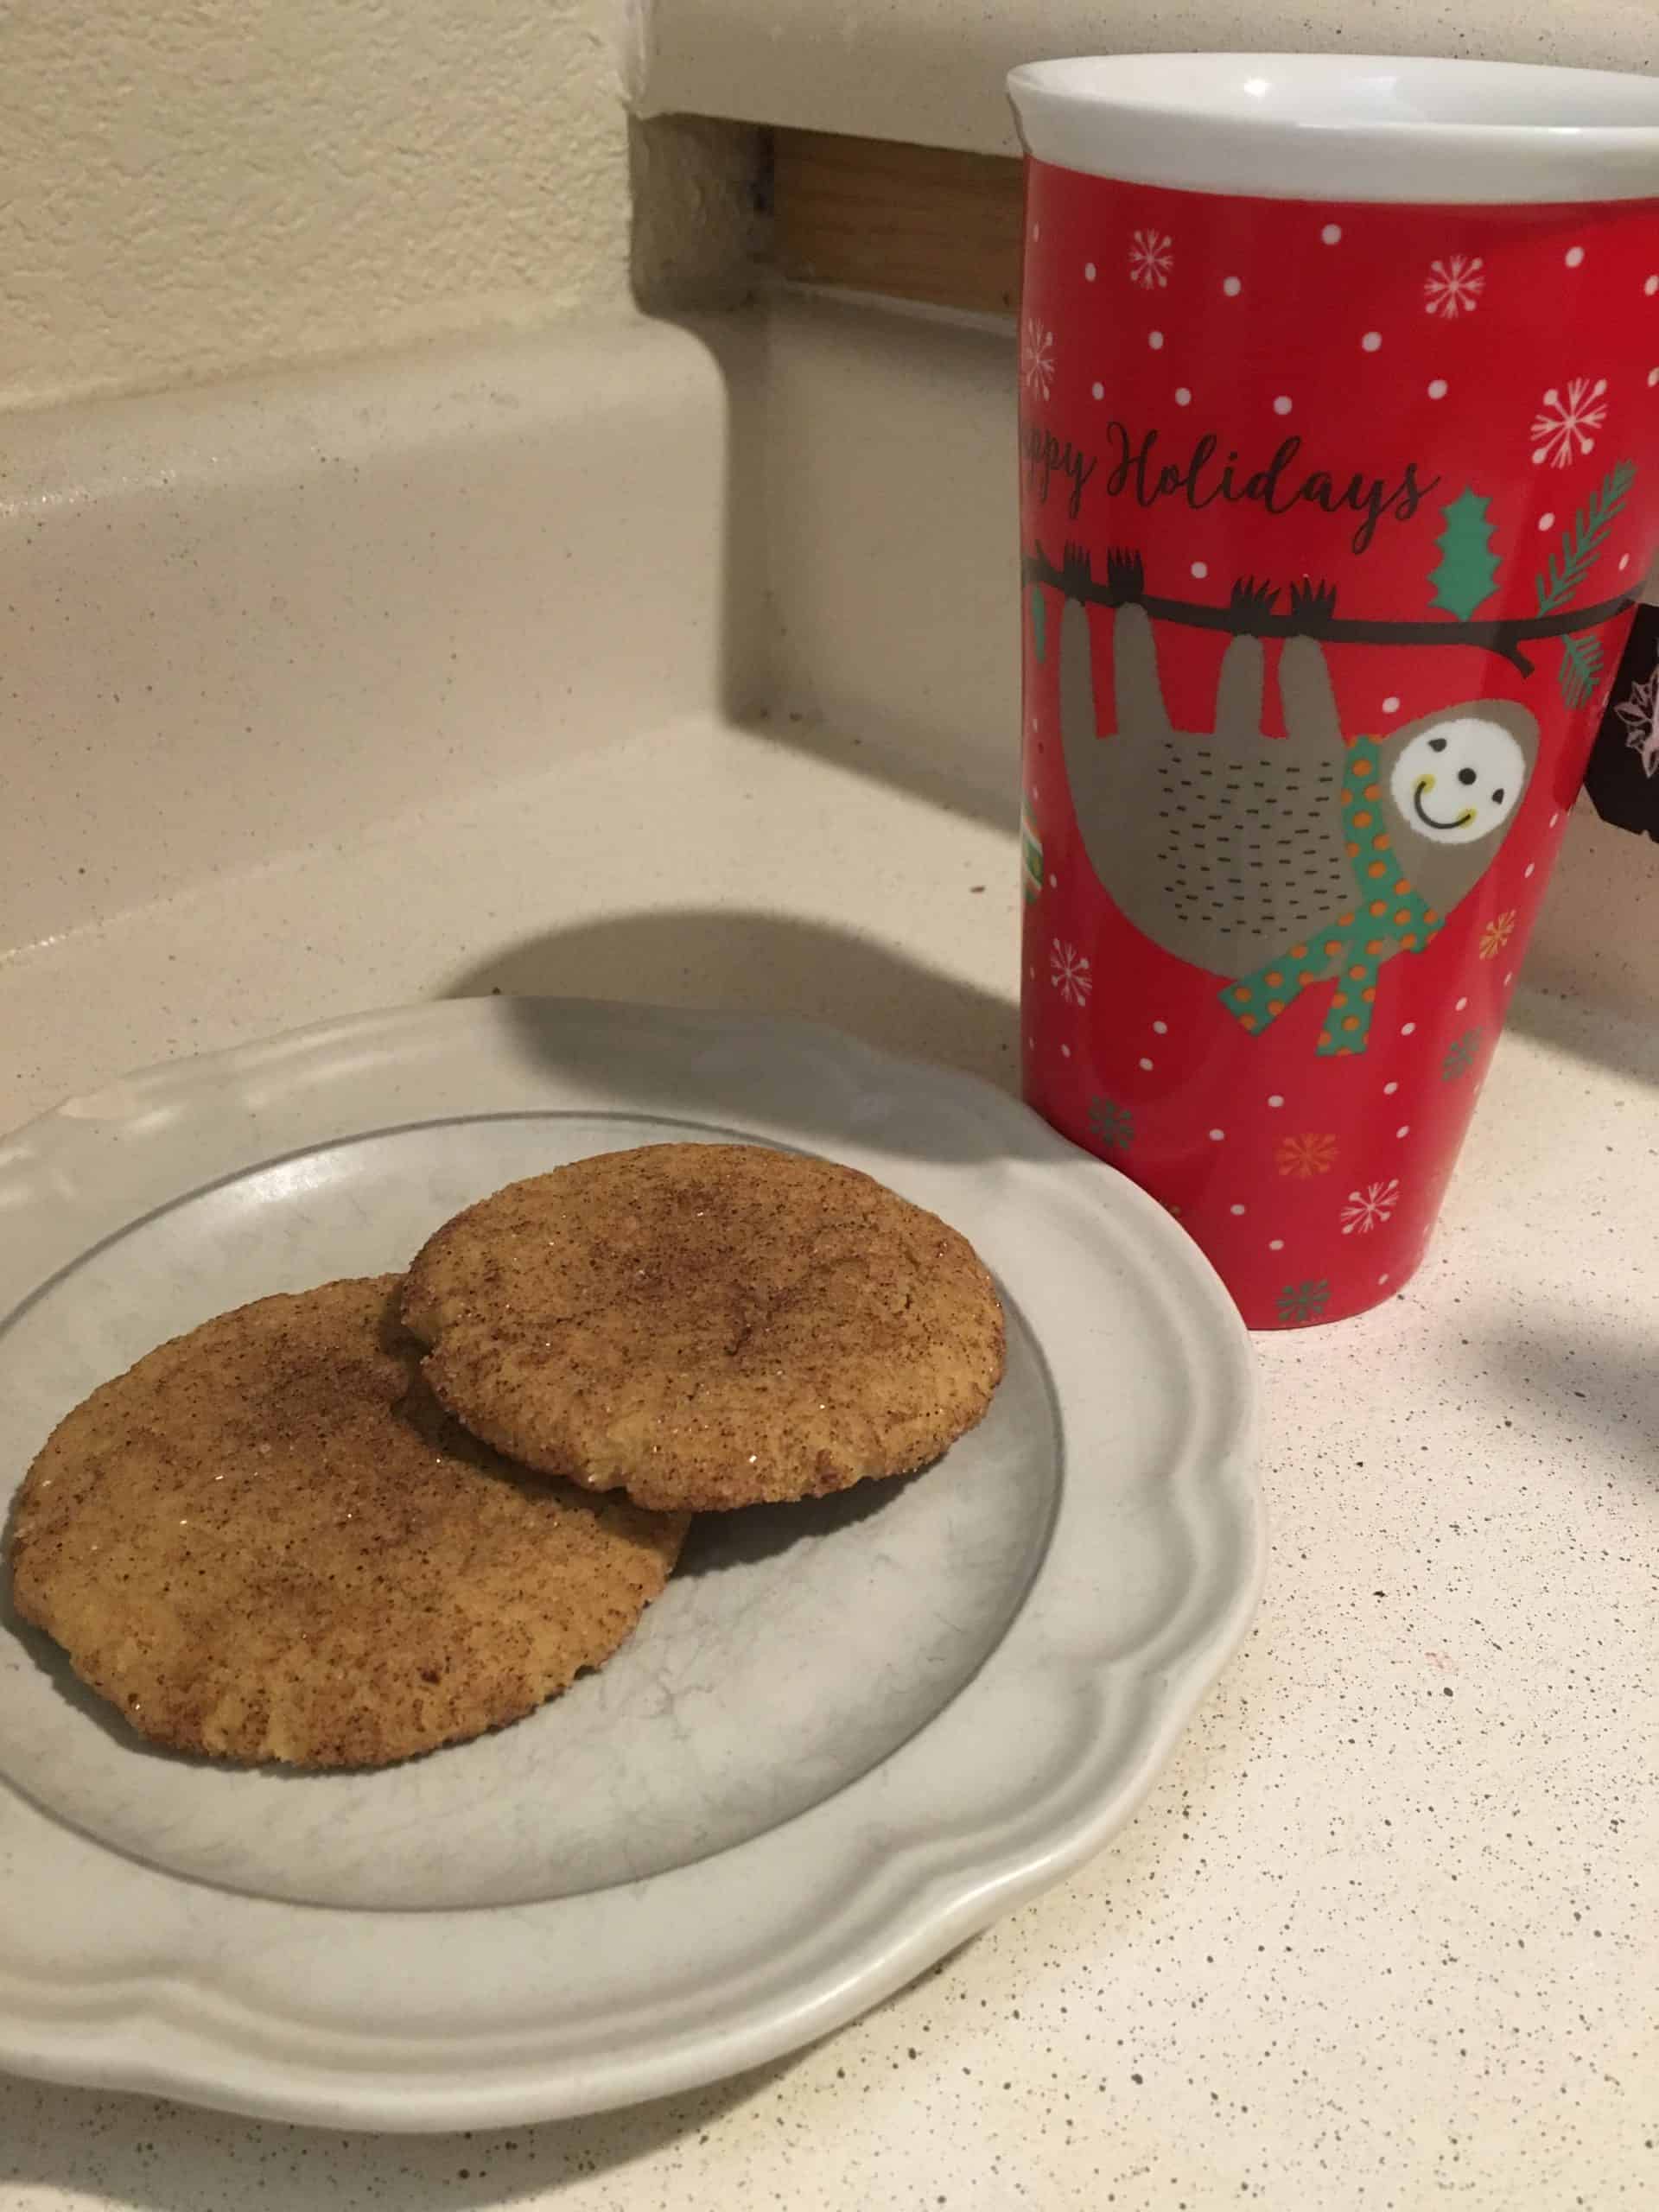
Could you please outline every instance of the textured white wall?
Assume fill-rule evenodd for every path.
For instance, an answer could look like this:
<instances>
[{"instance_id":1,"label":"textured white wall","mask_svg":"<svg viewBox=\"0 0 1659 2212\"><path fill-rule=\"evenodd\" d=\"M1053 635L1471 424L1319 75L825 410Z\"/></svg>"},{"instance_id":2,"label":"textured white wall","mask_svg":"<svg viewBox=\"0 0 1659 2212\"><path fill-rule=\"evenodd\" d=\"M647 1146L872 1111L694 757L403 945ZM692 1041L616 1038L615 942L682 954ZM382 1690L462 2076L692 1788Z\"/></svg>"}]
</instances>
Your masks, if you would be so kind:
<instances>
[{"instance_id":1,"label":"textured white wall","mask_svg":"<svg viewBox=\"0 0 1659 2212\"><path fill-rule=\"evenodd\" d=\"M569 307L608 304L626 296L627 137L617 75L615 0L0 0L0 405L43 402L83 392L153 385L495 322L528 322Z\"/></svg>"}]
</instances>

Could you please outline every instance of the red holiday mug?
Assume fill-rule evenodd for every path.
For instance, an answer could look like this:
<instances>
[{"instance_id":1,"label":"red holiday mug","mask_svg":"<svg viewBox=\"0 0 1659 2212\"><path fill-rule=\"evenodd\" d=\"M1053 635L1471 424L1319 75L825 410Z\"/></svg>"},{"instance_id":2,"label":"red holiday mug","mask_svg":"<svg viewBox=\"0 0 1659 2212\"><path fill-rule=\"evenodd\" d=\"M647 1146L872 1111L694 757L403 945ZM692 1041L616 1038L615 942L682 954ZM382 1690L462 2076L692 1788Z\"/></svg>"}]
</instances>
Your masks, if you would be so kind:
<instances>
[{"instance_id":1,"label":"red holiday mug","mask_svg":"<svg viewBox=\"0 0 1659 2212\"><path fill-rule=\"evenodd\" d=\"M1659 81L1591 72L1366 56L1143 55L1029 65L1009 79L1029 162L1020 365L1024 643L1024 1066L1027 1096L1056 1127L1141 1182L1196 1236L1254 1327L1340 1319L1392 1295L1421 1261L1486 1065L1659 531Z\"/></svg>"}]
</instances>

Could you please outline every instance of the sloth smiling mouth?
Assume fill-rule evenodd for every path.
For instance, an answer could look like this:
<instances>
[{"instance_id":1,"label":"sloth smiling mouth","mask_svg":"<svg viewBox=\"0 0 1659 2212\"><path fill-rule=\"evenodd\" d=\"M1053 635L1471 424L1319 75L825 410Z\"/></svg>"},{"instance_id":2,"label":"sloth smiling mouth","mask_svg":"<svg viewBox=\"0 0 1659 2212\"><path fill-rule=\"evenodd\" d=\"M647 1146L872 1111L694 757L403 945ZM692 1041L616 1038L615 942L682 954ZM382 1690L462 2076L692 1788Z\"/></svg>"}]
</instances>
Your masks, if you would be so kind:
<instances>
[{"instance_id":1,"label":"sloth smiling mouth","mask_svg":"<svg viewBox=\"0 0 1659 2212\"><path fill-rule=\"evenodd\" d=\"M1421 778L1413 789L1413 804L1419 819L1427 826L1442 832L1465 826L1474 819L1476 810L1469 809L1450 821L1443 821L1429 814L1423 805L1421 798L1426 789L1432 789L1434 779L1431 776Z\"/></svg>"}]
</instances>

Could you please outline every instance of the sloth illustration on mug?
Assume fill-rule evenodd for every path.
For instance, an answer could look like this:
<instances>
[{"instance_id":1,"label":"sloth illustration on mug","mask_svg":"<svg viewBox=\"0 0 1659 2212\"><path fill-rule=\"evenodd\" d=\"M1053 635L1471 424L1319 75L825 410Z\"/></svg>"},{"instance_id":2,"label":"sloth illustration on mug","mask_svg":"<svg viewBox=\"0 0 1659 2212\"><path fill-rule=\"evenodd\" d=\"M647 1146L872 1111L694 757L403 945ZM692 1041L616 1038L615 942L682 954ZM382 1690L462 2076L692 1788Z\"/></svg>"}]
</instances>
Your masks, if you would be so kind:
<instances>
[{"instance_id":1,"label":"sloth illustration on mug","mask_svg":"<svg viewBox=\"0 0 1659 2212\"><path fill-rule=\"evenodd\" d=\"M1367 735L1345 742L1322 648L1314 637L1287 637L1278 666L1285 737L1266 737L1262 728L1265 662L1259 637L1235 635L1222 660L1212 729L1176 730L1166 707L1151 618L1140 604L1111 608L1116 726L1103 733L1097 716L1087 612L1078 597L1065 596L1058 641L1061 735L1074 810L1086 855L1103 888L1127 918L1168 954L1225 980L1221 1001L1247 1031L1265 1030L1308 988L1336 982L1317 1050L1327 1058L1365 1050L1380 969L1395 957L1422 950L1485 873L1515 819L1537 757L1539 726L1524 707L1492 699L1459 702L1419 719L1386 740Z\"/></svg>"}]
</instances>

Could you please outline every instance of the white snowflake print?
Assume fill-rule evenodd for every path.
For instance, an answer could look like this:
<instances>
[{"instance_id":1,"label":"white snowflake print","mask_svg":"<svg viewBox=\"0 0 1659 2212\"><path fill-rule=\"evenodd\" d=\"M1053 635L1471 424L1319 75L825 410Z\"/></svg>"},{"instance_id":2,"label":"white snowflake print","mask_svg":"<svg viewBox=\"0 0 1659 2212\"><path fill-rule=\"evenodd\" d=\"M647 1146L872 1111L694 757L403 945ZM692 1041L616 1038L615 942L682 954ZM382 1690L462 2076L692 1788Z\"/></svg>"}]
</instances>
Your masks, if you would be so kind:
<instances>
[{"instance_id":1,"label":"white snowflake print","mask_svg":"<svg viewBox=\"0 0 1659 2212\"><path fill-rule=\"evenodd\" d=\"M1400 1187L1397 1179L1372 1183L1351 1192L1340 1213L1343 1235L1367 1234L1389 1222L1400 1200Z\"/></svg>"},{"instance_id":2,"label":"white snowflake print","mask_svg":"<svg viewBox=\"0 0 1659 2212\"><path fill-rule=\"evenodd\" d=\"M1028 391L1046 400L1051 396L1054 372L1054 334L1034 318L1027 318L1021 358L1022 377Z\"/></svg>"},{"instance_id":3,"label":"white snowflake print","mask_svg":"<svg viewBox=\"0 0 1659 2212\"><path fill-rule=\"evenodd\" d=\"M1080 1007L1086 1003L1091 991L1093 980L1089 960L1072 944L1056 938L1052 944L1051 957L1051 981L1065 1001Z\"/></svg>"},{"instance_id":4,"label":"white snowflake print","mask_svg":"<svg viewBox=\"0 0 1659 2212\"><path fill-rule=\"evenodd\" d=\"M1593 449L1596 441L1592 433L1601 429L1606 419L1607 378L1573 378L1568 381L1564 393L1554 385L1546 391L1529 433L1535 444L1531 457L1535 465L1549 464L1561 469Z\"/></svg>"},{"instance_id":5,"label":"white snowflake print","mask_svg":"<svg viewBox=\"0 0 1659 2212\"><path fill-rule=\"evenodd\" d=\"M1173 267L1173 238L1151 228L1135 231L1128 254L1130 281L1149 290L1166 289Z\"/></svg>"},{"instance_id":6,"label":"white snowflake print","mask_svg":"<svg viewBox=\"0 0 1659 2212\"><path fill-rule=\"evenodd\" d=\"M1453 253L1433 261L1423 285L1426 313L1448 320L1475 312L1485 283L1483 258L1478 256Z\"/></svg>"},{"instance_id":7,"label":"white snowflake print","mask_svg":"<svg viewBox=\"0 0 1659 2212\"><path fill-rule=\"evenodd\" d=\"M1627 747L1637 753L1645 775L1650 778L1659 775L1659 662L1647 682L1636 683L1626 698L1618 702L1614 711L1627 730Z\"/></svg>"}]
</instances>

